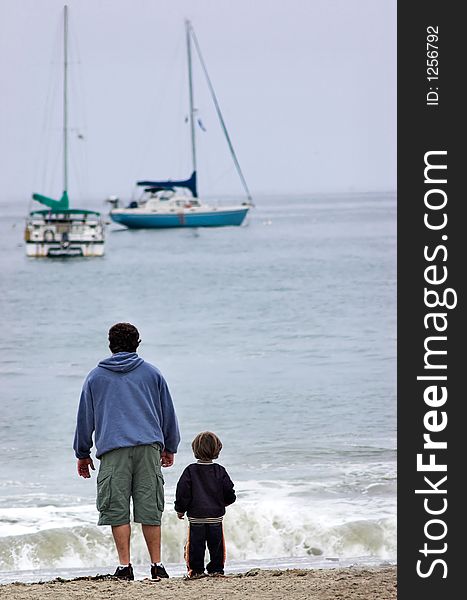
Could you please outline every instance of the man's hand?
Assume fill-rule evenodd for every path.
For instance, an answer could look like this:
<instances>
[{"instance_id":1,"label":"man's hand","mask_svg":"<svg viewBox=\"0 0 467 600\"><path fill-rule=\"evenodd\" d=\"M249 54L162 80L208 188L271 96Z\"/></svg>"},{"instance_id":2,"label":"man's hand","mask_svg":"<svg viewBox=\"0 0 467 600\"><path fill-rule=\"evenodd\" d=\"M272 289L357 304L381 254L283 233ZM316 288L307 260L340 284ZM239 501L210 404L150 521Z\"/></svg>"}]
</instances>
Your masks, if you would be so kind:
<instances>
[{"instance_id":1,"label":"man's hand","mask_svg":"<svg viewBox=\"0 0 467 600\"><path fill-rule=\"evenodd\" d=\"M177 516L179 520L180 518L180 520L184 519L184 513L181 513L177 512Z\"/></svg>"},{"instance_id":2,"label":"man's hand","mask_svg":"<svg viewBox=\"0 0 467 600\"><path fill-rule=\"evenodd\" d=\"M165 450L163 450L161 454L161 466L164 467L169 467L173 465L174 461L174 454L170 453Z\"/></svg>"},{"instance_id":3,"label":"man's hand","mask_svg":"<svg viewBox=\"0 0 467 600\"><path fill-rule=\"evenodd\" d=\"M95 469L92 459L89 457L90 458L78 459L77 464L78 475L84 478L90 478L91 476L89 469L90 466L92 470L96 470Z\"/></svg>"}]
</instances>

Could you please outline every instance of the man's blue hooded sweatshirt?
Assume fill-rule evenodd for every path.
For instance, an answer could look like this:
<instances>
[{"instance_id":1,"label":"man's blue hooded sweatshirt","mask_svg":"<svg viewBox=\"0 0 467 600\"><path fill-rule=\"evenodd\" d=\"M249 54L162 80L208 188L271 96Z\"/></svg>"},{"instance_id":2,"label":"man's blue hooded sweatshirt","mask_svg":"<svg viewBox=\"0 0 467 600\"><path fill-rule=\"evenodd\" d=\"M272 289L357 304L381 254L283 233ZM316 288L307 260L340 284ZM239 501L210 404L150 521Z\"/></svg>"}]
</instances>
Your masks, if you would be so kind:
<instances>
[{"instance_id":1,"label":"man's blue hooded sweatshirt","mask_svg":"<svg viewBox=\"0 0 467 600\"><path fill-rule=\"evenodd\" d=\"M90 450L93 444L92 435L94 431L97 458L114 449L155 443L159 443L167 452L176 453L180 440L179 429L173 404L166 381L158 369L141 358L135 353L118 352L100 362L97 367L90 372L84 383L80 399L75 437L73 445L77 459L90 457Z\"/></svg>"}]
</instances>

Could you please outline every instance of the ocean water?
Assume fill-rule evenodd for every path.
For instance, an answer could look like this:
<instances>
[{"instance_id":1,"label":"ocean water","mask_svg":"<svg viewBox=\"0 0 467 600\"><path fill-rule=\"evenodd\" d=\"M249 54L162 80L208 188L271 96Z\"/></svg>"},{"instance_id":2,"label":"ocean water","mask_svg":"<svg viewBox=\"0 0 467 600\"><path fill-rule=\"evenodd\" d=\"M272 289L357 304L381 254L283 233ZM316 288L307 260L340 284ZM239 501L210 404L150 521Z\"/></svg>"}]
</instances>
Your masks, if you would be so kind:
<instances>
[{"instance_id":1,"label":"ocean water","mask_svg":"<svg viewBox=\"0 0 467 600\"><path fill-rule=\"evenodd\" d=\"M165 471L166 505L163 522L163 559L173 574L183 573L183 547L186 523L178 521L173 510L173 493L182 468L192 460L190 443L198 431L215 430L225 445L219 459L233 478L239 498L225 516L228 569L256 565L297 565L376 564L396 561L396 206L394 193L259 197L244 227L236 228L160 231L129 231L110 224L104 258L62 260L26 259L22 238L26 203L4 203L0 216L1 395L0 444L2 471L0 482L0 582L83 573L107 572L117 563L109 528L96 527L95 476L89 481L77 477L72 446L78 398L84 377L107 352L107 330L116 321L131 321L141 330L140 355L161 368L170 386L180 422L182 440L174 467ZM133 528L133 560L143 577L148 560L139 527Z\"/></svg>"}]
</instances>

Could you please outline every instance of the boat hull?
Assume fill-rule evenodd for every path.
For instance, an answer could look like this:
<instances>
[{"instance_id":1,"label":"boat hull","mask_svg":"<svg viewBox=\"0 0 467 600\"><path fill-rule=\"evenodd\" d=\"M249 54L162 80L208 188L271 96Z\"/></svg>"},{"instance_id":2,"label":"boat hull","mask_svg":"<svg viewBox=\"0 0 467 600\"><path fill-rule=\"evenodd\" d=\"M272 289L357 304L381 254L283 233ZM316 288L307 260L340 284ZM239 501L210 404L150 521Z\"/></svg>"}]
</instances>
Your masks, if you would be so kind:
<instances>
[{"instance_id":1,"label":"boat hull","mask_svg":"<svg viewBox=\"0 0 467 600\"><path fill-rule=\"evenodd\" d=\"M172 214L164 214L144 213L135 209L118 209L110 212L110 216L114 222L124 225L131 229L156 228L154 229L197 227L208 227L241 226L250 207L246 207L240 209L224 211L197 213L180 212Z\"/></svg>"},{"instance_id":2,"label":"boat hull","mask_svg":"<svg viewBox=\"0 0 467 600\"><path fill-rule=\"evenodd\" d=\"M33 242L26 242L26 254L28 257L43 258L91 257L104 256L104 242L81 243L73 242L68 246L64 247L58 242L45 242L41 243Z\"/></svg>"}]
</instances>

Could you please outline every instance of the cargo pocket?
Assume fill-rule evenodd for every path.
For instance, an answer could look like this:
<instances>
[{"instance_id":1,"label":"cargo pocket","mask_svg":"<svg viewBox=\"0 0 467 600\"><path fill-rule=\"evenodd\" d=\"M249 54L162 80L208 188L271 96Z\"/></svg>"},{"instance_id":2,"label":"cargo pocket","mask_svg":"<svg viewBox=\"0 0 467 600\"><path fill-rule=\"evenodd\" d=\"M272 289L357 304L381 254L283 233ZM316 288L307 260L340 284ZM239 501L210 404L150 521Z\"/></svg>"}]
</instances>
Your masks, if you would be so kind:
<instances>
[{"instance_id":1,"label":"cargo pocket","mask_svg":"<svg viewBox=\"0 0 467 600\"><path fill-rule=\"evenodd\" d=\"M162 474L160 473L156 473L156 491L157 505L158 509L162 512L164 509L164 479Z\"/></svg>"},{"instance_id":2,"label":"cargo pocket","mask_svg":"<svg viewBox=\"0 0 467 600\"><path fill-rule=\"evenodd\" d=\"M97 498L96 502L97 510L100 512L104 511L109 508L110 504L111 496L111 488L112 470L105 470L99 472L97 480Z\"/></svg>"}]
</instances>

